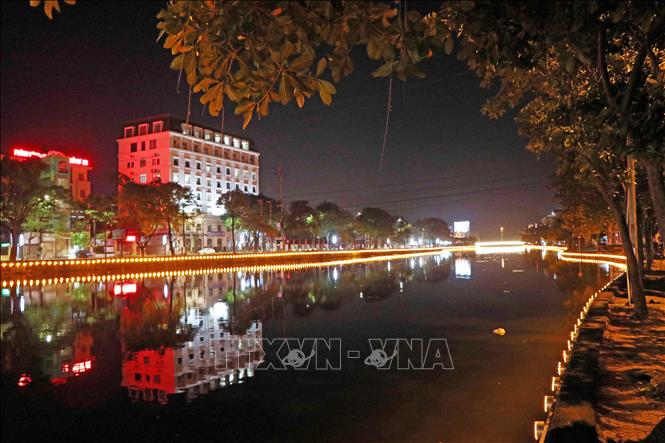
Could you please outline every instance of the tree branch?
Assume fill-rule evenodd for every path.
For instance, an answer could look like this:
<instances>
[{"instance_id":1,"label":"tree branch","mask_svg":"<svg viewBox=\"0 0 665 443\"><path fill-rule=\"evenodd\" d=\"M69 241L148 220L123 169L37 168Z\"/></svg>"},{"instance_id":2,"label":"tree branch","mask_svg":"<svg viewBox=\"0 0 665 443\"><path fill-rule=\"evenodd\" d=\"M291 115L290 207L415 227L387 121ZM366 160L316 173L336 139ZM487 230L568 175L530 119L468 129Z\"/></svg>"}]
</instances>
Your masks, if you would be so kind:
<instances>
[{"instance_id":1,"label":"tree branch","mask_svg":"<svg viewBox=\"0 0 665 443\"><path fill-rule=\"evenodd\" d=\"M637 82L640 76L640 72L644 64L648 50L648 46L645 44L641 44L640 48L638 53L632 70L627 88L622 98L620 108L621 112L625 113L627 110L635 90L637 87Z\"/></svg>"},{"instance_id":2,"label":"tree branch","mask_svg":"<svg viewBox=\"0 0 665 443\"><path fill-rule=\"evenodd\" d=\"M606 34L605 29L601 26L598 32L597 45L597 67L600 72L603 88L610 107L616 107L616 100L612 92L612 90L607 67L606 52L606 40L605 42Z\"/></svg>"}]
</instances>

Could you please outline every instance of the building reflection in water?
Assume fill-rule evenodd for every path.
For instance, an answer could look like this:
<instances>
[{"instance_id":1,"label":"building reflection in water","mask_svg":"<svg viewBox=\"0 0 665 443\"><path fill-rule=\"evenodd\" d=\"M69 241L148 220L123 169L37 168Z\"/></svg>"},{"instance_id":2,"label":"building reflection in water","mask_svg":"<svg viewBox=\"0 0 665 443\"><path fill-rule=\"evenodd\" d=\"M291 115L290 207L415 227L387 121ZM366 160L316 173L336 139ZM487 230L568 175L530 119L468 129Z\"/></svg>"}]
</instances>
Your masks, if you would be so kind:
<instances>
[{"instance_id":1,"label":"building reflection in water","mask_svg":"<svg viewBox=\"0 0 665 443\"><path fill-rule=\"evenodd\" d=\"M456 257L455 260L455 277L458 279L470 279L472 274L471 269L471 260L467 257Z\"/></svg>"}]
</instances>

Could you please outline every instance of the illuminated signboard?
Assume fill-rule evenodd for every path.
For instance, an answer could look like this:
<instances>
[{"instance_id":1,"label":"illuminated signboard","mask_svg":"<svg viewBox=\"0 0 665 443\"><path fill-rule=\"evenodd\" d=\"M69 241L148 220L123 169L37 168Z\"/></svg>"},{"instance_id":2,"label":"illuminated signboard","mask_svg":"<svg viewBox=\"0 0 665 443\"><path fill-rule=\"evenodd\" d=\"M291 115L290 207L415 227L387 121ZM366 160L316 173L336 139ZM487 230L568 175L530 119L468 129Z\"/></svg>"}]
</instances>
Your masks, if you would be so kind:
<instances>
[{"instance_id":1,"label":"illuminated signboard","mask_svg":"<svg viewBox=\"0 0 665 443\"><path fill-rule=\"evenodd\" d=\"M134 235L127 235L125 240L128 242L135 242L136 240L136 236Z\"/></svg>"},{"instance_id":2,"label":"illuminated signboard","mask_svg":"<svg viewBox=\"0 0 665 443\"><path fill-rule=\"evenodd\" d=\"M87 159L83 159L75 157L70 157L69 159L69 163L75 165L89 166L89 162Z\"/></svg>"},{"instance_id":3,"label":"illuminated signboard","mask_svg":"<svg viewBox=\"0 0 665 443\"><path fill-rule=\"evenodd\" d=\"M470 222L468 221L455 221L453 224L453 231L455 236L458 237L463 237L468 235L470 231Z\"/></svg>"},{"instance_id":4,"label":"illuminated signboard","mask_svg":"<svg viewBox=\"0 0 665 443\"><path fill-rule=\"evenodd\" d=\"M17 157L28 158L34 158L32 157L42 158L46 156L46 154L35 151L32 151L19 148L14 148L12 152L12 155Z\"/></svg>"},{"instance_id":5,"label":"illuminated signboard","mask_svg":"<svg viewBox=\"0 0 665 443\"><path fill-rule=\"evenodd\" d=\"M27 158L43 158L49 155L53 154L53 152L46 153L30 150L19 148L12 148L12 155L16 157ZM89 160L76 157L69 157L69 163L73 165L89 166Z\"/></svg>"},{"instance_id":6,"label":"illuminated signboard","mask_svg":"<svg viewBox=\"0 0 665 443\"><path fill-rule=\"evenodd\" d=\"M77 376L81 374L90 370L92 366L92 360L86 360L84 361L76 362L72 364L68 363L64 363L62 366L62 373L71 373Z\"/></svg>"}]
</instances>

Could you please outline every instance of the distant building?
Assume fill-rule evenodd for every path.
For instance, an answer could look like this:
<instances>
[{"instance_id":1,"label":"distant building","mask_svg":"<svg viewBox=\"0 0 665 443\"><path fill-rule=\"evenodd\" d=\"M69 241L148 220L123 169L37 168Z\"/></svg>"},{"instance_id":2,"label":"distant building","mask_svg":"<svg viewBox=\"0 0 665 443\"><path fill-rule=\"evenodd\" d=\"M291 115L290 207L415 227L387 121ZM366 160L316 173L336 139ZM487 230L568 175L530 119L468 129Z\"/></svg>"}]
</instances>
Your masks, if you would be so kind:
<instances>
[{"instance_id":1,"label":"distant building","mask_svg":"<svg viewBox=\"0 0 665 443\"><path fill-rule=\"evenodd\" d=\"M211 247L220 250L230 248L230 241L219 218L225 210L216 202L223 193L236 190L255 195L259 195L259 153L252 149L252 143L249 139L218 131L213 128L164 114L136 120L125 123L118 139L118 172L136 183L148 183L159 180L163 182L174 182L191 189L199 209L207 215L190 225L185 237L185 248L189 250Z\"/></svg>"},{"instance_id":2,"label":"distant building","mask_svg":"<svg viewBox=\"0 0 665 443\"><path fill-rule=\"evenodd\" d=\"M42 173L42 178L52 184L68 190L73 200L82 201L88 198L91 193L91 184L89 178L89 173L92 168L89 160L65 154L59 151L51 150L46 152L38 150L15 147L10 150L10 158L20 161L38 157L47 167ZM23 232L18 240L19 244L19 256L23 259L46 259L68 257L71 252L71 240L69 234L61 232L47 232L43 233L31 232ZM62 223L63 227L71 227L73 219L77 217L77 211L68 209L61 213ZM3 245L8 243L3 239Z\"/></svg>"},{"instance_id":3,"label":"distant building","mask_svg":"<svg viewBox=\"0 0 665 443\"><path fill-rule=\"evenodd\" d=\"M13 148L10 152L10 158L17 160L24 160L30 158L40 158L48 167L43 173L43 177L53 184L69 190L73 199L80 201L84 200L91 194L91 185L89 179L89 172L92 168L88 159L84 159L73 156L69 156L59 151L52 150L45 152L20 148Z\"/></svg>"}]
</instances>

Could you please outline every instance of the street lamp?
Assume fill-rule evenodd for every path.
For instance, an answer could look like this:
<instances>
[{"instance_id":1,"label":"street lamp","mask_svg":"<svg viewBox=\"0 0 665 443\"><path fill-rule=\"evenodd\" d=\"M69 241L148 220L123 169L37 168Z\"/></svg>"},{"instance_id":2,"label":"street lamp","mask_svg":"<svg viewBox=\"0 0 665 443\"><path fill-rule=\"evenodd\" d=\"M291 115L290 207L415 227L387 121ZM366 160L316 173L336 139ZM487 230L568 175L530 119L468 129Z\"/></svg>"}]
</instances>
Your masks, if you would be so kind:
<instances>
[{"instance_id":1,"label":"street lamp","mask_svg":"<svg viewBox=\"0 0 665 443\"><path fill-rule=\"evenodd\" d=\"M502 225L500 228L500 240L503 241L503 236L504 228Z\"/></svg>"}]
</instances>

